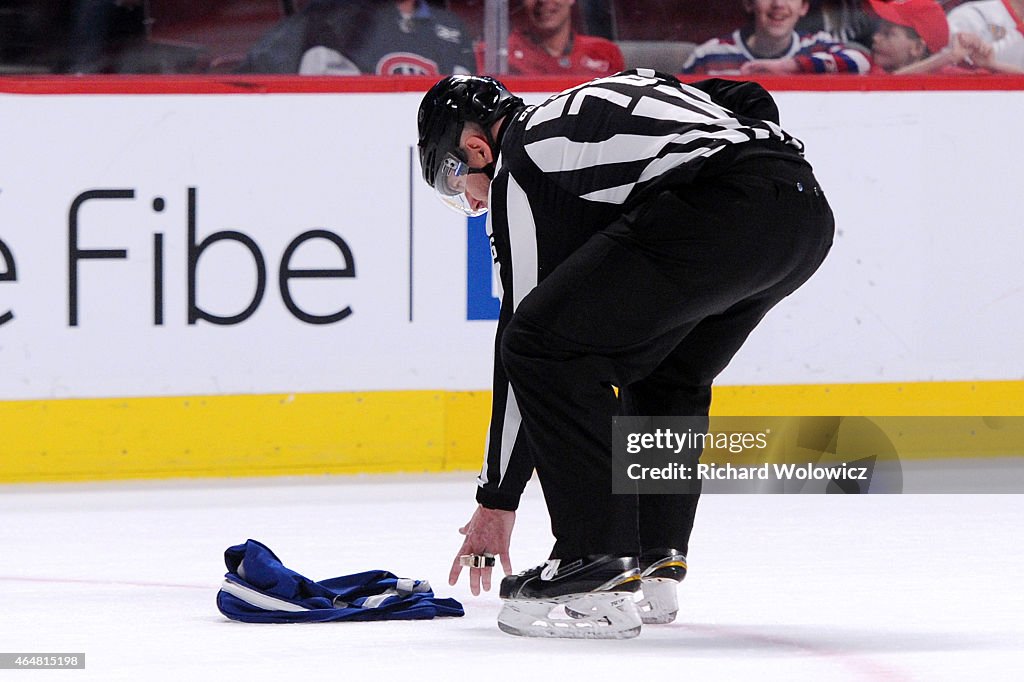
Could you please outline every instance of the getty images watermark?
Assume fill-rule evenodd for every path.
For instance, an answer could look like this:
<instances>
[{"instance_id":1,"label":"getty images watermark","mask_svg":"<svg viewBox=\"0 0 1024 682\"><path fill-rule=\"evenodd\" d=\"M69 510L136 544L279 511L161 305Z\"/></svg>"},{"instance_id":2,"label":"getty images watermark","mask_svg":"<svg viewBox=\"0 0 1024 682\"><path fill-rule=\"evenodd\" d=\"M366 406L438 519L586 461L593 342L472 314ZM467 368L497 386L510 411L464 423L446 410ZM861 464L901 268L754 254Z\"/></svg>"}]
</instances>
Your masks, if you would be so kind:
<instances>
[{"instance_id":1,"label":"getty images watermark","mask_svg":"<svg viewBox=\"0 0 1024 682\"><path fill-rule=\"evenodd\" d=\"M763 480L823 480L844 479L868 482L869 466L851 466L846 462L833 466L810 463L765 462L759 465L747 466L736 465L727 461L722 464L694 462L688 458L689 464L669 462L663 466L646 466L638 462L628 463L625 474L632 480ZM630 454L638 454L647 451L667 450L678 456L682 453L716 449L734 453L741 453L748 449L767 450L769 431L756 433L742 432L720 433L695 433L691 430L681 433L663 427L652 432L628 432L626 439L626 451Z\"/></svg>"},{"instance_id":2,"label":"getty images watermark","mask_svg":"<svg viewBox=\"0 0 1024 682\"><path fill-rule=\"evenodd\" d=\"M613 492L649 494L682 493L843 493L960 492L1024 492L1024 418L1008 417L644 417L616 417L613 422Z\"/></svg>"}]
</instances>

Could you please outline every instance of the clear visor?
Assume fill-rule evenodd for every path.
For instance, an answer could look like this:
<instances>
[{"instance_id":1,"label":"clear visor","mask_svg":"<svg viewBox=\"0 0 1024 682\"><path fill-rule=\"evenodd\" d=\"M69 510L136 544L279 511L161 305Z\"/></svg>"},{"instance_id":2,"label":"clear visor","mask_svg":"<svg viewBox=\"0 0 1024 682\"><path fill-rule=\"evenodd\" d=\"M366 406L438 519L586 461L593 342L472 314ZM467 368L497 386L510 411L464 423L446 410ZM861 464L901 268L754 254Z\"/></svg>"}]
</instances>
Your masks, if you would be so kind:
<instances>
[{"instance_id":1,"label":"clear visor","mask_svg":"<svg viewBox=\"0 0 1024 682\"><path fill-rule=\"evenodd\" d=\"M486 207L481 207L474 209L465 193L467 181L471 171L469 167L464 161L449 153L445 155L434 177L434 189L439 198L447 205L457 211L469 216L478 216L486 212Z\"/></svg>"}]
</instances>

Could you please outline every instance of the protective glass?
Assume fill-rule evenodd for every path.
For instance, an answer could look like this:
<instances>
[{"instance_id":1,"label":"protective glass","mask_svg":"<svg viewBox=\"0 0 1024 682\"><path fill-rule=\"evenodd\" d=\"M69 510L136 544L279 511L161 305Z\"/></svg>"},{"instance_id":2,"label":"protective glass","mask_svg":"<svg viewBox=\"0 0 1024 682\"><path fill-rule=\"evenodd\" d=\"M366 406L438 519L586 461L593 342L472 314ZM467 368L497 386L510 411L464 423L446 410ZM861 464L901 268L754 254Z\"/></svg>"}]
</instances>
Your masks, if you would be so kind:
<instances>
[{"instance_id":1,"label":"protective glass","mask_svg":"<svg viewBox=\"0 0 1024 682\"><path fill-rule=\"evenodd\" d=\"M478 216L486 212L487 208L483 207L474 210L465 194L468 177L474 172L466 163L454 155L450 153L445 155L434 177L434 189L439 198L447 205L453 209L468 216Z\"/></svg>"}]
</instances>

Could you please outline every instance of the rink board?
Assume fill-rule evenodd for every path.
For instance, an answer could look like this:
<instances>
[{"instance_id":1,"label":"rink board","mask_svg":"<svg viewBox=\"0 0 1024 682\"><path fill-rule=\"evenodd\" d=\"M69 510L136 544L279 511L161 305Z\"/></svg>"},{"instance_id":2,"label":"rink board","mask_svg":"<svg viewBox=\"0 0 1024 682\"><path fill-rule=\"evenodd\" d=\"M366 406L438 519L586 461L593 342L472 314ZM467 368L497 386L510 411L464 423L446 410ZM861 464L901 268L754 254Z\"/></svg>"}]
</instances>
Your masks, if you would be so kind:
<instances>
[{"instance_id":1,"label":"rink board","mask_svg":"<svg viewBox=\"0 0 1024 682\"><path fill-rule=\"evenodd\" d=\"M42 79L0 81L1 155L7 162L0 184L0 481L477 469L489 410L495 292L483 230L446 211L422 187L413 151L421 79L170 78ZM1024 237L1013 218L1024 213L1016 175L991 171L1024 156L1024 138L1011 133L1024 106L1024 81L1017 79L800 79L766 81L777 95L785 127L802 139L839 219L834 251L811 281L769 314L719 380L714 407L720 414L935 415L1020 415L1024 388L1022 284L1019 263ZM538 80L511 83L534 102L570 83Z\"/></svg>"},{"instance_id":2,"label":"rink board","mask_svg":"<svg viewBox=\"0 0 1024 682\"><path fill-rule=\"evenodd\" d=\"M62 481L194 477L260 476L476 470L481 464L491 392L444 392L416 391L351 394L311 394L0 402L0 423L18 425L5 433L0 460L0 482ZM837 416L978 416L978 438L958 441L959 433L936 420L933 431L905 435L899 442L901 459L948 457L963 459L1020 455L1024 450L1021 434L987 430L980 417L1024 415L1024 382L953 382L941 383L727 387L716 388L713 415Z\"/></svg>"}]
</instances>

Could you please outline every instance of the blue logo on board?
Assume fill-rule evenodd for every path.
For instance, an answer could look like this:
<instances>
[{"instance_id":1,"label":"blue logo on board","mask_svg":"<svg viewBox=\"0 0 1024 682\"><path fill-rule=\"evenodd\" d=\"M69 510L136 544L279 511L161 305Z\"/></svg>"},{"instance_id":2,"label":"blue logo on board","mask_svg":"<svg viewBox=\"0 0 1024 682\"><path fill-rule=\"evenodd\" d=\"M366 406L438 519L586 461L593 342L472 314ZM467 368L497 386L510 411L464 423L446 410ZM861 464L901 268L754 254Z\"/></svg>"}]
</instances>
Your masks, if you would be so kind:
<instances>
[{"instance_id":1,"label":"blue logo on board","mask_svg":"<svg viewBox=\"0 0 1024 682\"><path fill-rule=\"evenodd\" d=\"M486 232L486 215L469 218L467 222L467 320L497 320L499 315L500 301L494 294L493 279L493 261L490 242Z\"/></svg>"}]
</instances>

